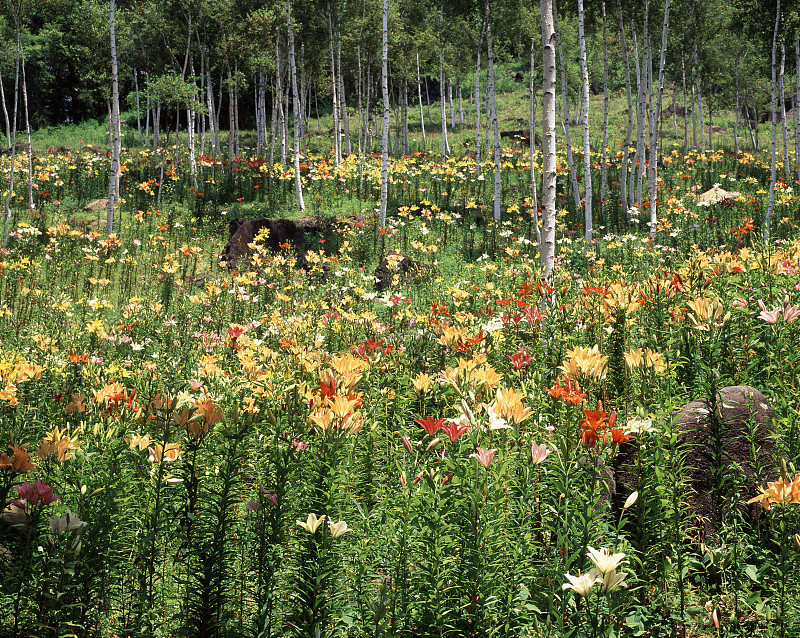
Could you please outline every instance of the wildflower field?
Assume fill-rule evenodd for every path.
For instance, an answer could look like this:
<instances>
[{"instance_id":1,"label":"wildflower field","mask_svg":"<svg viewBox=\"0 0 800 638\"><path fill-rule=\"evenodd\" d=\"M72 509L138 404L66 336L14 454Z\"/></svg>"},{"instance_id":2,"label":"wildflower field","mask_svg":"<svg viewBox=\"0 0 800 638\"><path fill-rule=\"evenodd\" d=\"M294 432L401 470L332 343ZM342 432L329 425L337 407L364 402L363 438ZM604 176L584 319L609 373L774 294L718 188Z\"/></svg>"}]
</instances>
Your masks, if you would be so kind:
<instances>
[{"instance_id":1,"label":"wildflower field","mask_svg":"<svg viewBox=\"0 0 800 638\"><path fill-rule=\"evenodd\" d=\"M550 281L540 278L528 152L512 143L503 152L503 219L492 221L492 163L422 152L392 160L387 228L378 229L374 203L380 184L380 158L349 156L337 168L325 148L301 159L308 215L341 220L309 240L306 252L267 250L263 233L232 272L219 260L232 218L293 215L294 170L245 153L233 161L201 156L195 183L182 148L123 151L120 196L111 236L82 206L108 192L109 158L90 149L38 150L33 161L33 210L28 206L25 154L18 154L9 241L0 263L0 502L7 506L0 524L0 635L9 636L799 636L800 494L799 461L800 202L794 177L779 177L770 242L762 240L769 176L768 155L755 152L664 153L657 236L649 239L645 201L622 217L617 198L621 150L615 141L608 172L609 195L595 206L596 241L585 245L563 157L560 161L556 270ZM749 452L733 463L720 389L747 385L763 393L772 411L764 430L749 422L735 434ZM706 398L709 439L693 442L676 423L681 405ZM386 289L376 290L375 267L392 250L423 263L412 274L395 272ZM716 184L735 195L710 204L697 198ZM707 472L706 494L691 477Z\"/></svg>"}]
</instances>

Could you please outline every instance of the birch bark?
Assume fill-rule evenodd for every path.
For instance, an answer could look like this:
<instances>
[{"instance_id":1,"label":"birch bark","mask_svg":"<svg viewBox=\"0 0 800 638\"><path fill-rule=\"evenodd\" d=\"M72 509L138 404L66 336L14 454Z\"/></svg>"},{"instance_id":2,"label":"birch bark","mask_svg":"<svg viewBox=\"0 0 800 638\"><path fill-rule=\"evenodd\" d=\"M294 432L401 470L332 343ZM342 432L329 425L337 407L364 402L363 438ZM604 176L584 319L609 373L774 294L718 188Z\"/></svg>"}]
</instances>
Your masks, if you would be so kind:
<instances>
[{"instance_id":1,"label":"birch bark","mask_svg":"<svg viewBox=\"0 0 800 638\"><path fill-rule=\"evenodd\" d=\"M381 79L383 103L382 154L381 183L379 217L379 229L383 230L385 226L388 198L388 164L389 142L390 109L388 87L388 0L383 0L382 29L382 70Z\"/></svg>"},{"instance_id":2,"label":"birch bark","mask_svg":"<svg viewBox=\"0 0 800 638\"><path fill-rule=\"evenodd\" d=\"M113 232L114 209L117 181L120 163L119 152L119 99L118 76L115 30L115 0L110 0L109 11L110 42L112 73L112 106L111 129L112 133L111 146L111 165L109 175L109 184L107 210L106 230L109 235Z\"/></svg>"},{"instance_id":3,"label":"birch bark","mask_svg":"<svg viewBox=\"0 0 800 638\"><path fill-rule=\"evenodd\" d=\"M553 273L555 254L555 213L556 179L555 90L556 65L555 36L552 0L540 0L543 50L543 96L542 113L543 123L542 150L543 154L542 171L542 239L540 247L540 257L543 270L543 278L549 280Z\"/></svg>"},{"instance_id":4,"label":"birch bark","mask_svg":"<svg viewBox=\"0 0 800 638\"><path fill-rule=\"evenodd\" d=\"M768 200L768 207L765 219L763 235L765 245L769 243L770 230L771 220L774 208L775 183L777 175L776 164L777 116L776 92L777 84L777 40L781 16L781 0L777 0L776 17L773 35L771 69L771 87L772 91L771 112L771 175Z\"/></svg>"},{"instance_id":5,"label":"birch bark","mask_svg":"<svg viewBox=\"0 0 800 638\"><path fill-rule=\"evenodd\" d=\"M295 57L295 42L291 14L291 0L286 0L286 13L288 37L289 63L292 84L293 106L293 159L295 179L295 191L298 208L301 213L305 211L305 207L303 198L302 179L300 171L300 120L302 116L301 101L299 97Z\"/></svg>"}]
</instances>

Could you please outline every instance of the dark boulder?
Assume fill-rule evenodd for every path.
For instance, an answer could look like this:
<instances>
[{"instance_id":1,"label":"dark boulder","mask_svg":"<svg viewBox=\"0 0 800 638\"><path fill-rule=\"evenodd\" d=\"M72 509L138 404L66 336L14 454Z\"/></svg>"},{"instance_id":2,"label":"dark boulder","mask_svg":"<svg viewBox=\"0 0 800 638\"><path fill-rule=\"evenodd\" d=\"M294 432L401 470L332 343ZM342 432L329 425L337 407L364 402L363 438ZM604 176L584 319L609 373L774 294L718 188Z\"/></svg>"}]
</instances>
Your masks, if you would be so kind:
<instances>
[{"instance_id":1,"label":"dark boulder","mask_svg":"<svg viewBox=\"0 0 800 638\"><path fill-rule=\"evenodd\" d=\"M680 444L686 448L685 475L689 490L687 501L696 525L706 538L715 538L723 522L730 514L731 490L738 492L733 499L752 524L758 523L762 508L758 505L745 505L746 501L757 494L757 483L773 479L780 474L775 432L772 426L775 413L762 393L751 386L733 386L721 389L718 394L713 416L711 403L706 399L686 404L673 415L675 429ZM640 474L638 468L639 444L634 440L621 445L613 464L612 496L615 508L619 511L629 494L640 489Z\"/></svg>"},{"instance_id":2,"label":"dark boulder","mask_svg":"<svg viewBox=\"0 0 800 638\"><path fill-rule=\"evenodd\" d=\"M676 103L674 103L662 110L662 117L686 117L686 109L682 106Z\"/></svg>"},{"instance_id":3,"label":"dark boulder","mask_svg":"<svg viewBox=\"0 0 800 638\"><path fill-rule=\"evenodd\" d=\"M419 279L426 273L434 269L434 266L419 261L398 251L390 251L377 267L374 274L376 283L375 287L377 291L382 292L390 288L394 276L397 275L401 283L407 284Z\"/></svg>"},{"instance_id":4,"label":"dark boulder","mask_svg":"<svg viewBox=\"0 0 800 638\"><path fill-rule=\"evenodd\" d=\"M303 219L293 220L277 218L262 218L253 220L232 220L229 225L231 236L221 255L221 260L226 262L228 268L234 270L245 265L248 257L254 252L249 246L263 229L268 229L268 233L263 243L271 251L276 253L291 247L299 260L303 262L307 250L309 235L323 231L326 224L324 220L310 219Z\"/></svg>"}]
</instances>

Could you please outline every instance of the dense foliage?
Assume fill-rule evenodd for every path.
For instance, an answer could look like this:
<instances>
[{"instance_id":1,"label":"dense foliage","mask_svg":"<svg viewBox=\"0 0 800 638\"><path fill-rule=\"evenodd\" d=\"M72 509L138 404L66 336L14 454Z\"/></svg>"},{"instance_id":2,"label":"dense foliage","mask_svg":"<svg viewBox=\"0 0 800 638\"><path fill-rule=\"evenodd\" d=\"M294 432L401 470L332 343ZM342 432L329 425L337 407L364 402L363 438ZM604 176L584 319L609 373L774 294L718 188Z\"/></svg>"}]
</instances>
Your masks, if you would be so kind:
<instances>
[{"instance_id":1,"label":"dense foliage","mask_svg":"<svg viewBox=\"0 0 800 638\"><path fill-rule=\"evenodd\" d=\"M629 635L796 635L800 479L792 480L800 455L798 434L798 184L779 179L771 241L762 243L770 161L760 152L682 152L680 138L664 155L660 225L653 241L636 206L625 220L613 199L598 204L598 238L585 245L560 148L557 268L551 281L540 278L530 186L530 156L513 143L503 149L503 221L491 221L490 163L418 152L391 162L390 212L385 230L375 225L380 159L347 155L337 168L326 147L304 154L301 169L310 214L337 218L299 254L290 246L275 254L261 235L233 273L218 261L232 217L259 217L293 207L293 171L246 152L232 161L200 156L195 187L184 147L124 150L114 235L80 208L108 190L109 158L88 148L34 153L34 211L29 210L24 179L14 192L10 242L2 254L0 286L0 502L15 501L0 523L2 633L21 636L524 635L536 636ZM672 412L691 399L716 398L720 388L744 383L764 392L776 413L773 442L751 427L747 465L766 490L725 465L722 447L707 464L712 479L713 527L697 516L687 445ZM375 291L375 266L394 249L424 264L407 278L396 272L387 290ZM608 480L624 448L636 471L633 494ZM610 158L609 180L617 179L622 151L616 143ZM717 202L699 198L717 184L729 194ZM762 464L761 447L776 450L776 457ZM15 158L24 174L28 157Z\"/></svg>"}]
</instances>

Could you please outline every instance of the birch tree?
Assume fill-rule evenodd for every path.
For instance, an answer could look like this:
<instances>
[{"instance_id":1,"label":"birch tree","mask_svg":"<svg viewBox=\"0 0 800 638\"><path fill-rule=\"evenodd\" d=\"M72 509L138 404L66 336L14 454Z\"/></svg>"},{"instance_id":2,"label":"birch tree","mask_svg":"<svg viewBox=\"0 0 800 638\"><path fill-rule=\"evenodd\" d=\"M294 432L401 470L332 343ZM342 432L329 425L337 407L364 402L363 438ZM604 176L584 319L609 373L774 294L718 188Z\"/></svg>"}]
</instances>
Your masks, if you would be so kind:
<instances>
[{"instance_id":1,"label":"birch tree","mask_svg":"<svg viewBox=\"0 0 800 638\"><path fill-rule=\"evenodd\" d=\"M111 166L109 174L109 185L107 207L107 217L106 230L109 235L113 232L114 206L116 199L116 187L120 164L119 149L119 97L118 74L115 28L115 0L110 0L109 11L110 44L111 56L112 84L111 143Z\"/></svg>"},{"instance_id":2,"label":"birch tree","mask_svg":"<svg viewBox=\"0 0 800 638\"><path fill-rule=\"evenodd\" d=\"M555 95L556 62L555 37L552 0L541 0L541 23L543 50L543 90L542 113L543 130L542 143L542 238L540 246L540 256L544 279L550 279L554 268L555 252L555 218L556 174Z\"/></svg>"},{"instance_id":3,"label":"birch tree","mask_svg":"<svg viewBox=\"0 0 800 638\"><path fill-rule=\"evenodd\" d=\"M651 128L649 170L650 212L650 222L649 237L654 238L656 233L657 225L658 183L657 171L658 163L658 149L660 117L662 101L667 43L670 4L670 0L666 0L665 3L658 81L655 111L651 111Z\"/></svg>"},{"instance_id":4,"label":"birch tree","mask_svg":"<svg viewBox=\"0 0 800 638\"><path fill-rule=\"evenodd\" d=\"M490 114L494 139L494 194L493 213L495 222L500 221L501 217L502 190L501 173L501 152L495 93L494 57L490 7L489 0L486 0L485 8L486 14L487 63L487 90Z\"/></svg>"},{"instance_id":5,"label":"birch tree","mask_svg":"<svg viewBox=\"0 0 800 638\"><path fill-rule=\"evenodd\" d=\"M286 17L287 21L289 66L291 75L293 103L293 159L295 178L295 193L299 211L304 213L305 209L303 197L302 180L300 169L300 147L299 143L300 137L301 102L299 97L295 56L295 41L291 15L291 0L286 0Z\"/></svg>"},{"instance_id":6,"label":"birch tree","mask_svg":"<svg viewBox=\"0 0 800 638\"><path fill-rule=\"evenodd\" d=\"M585 237L587 244L592 241L592 169L589 122L589 83L584 18L584 5L583 0L578 0L578 18L581 73L582 113L582 122L584 165L584 211Z\"/></svg>"},{"instance_id":7,"label":"birch tree","mask_svg":"<svg viewBox=\"0 0 800 638\"><path fill-rule=\"evenodd\" d=\"M381 82L384 112L383 116L382 139L382 158L379 221L379 229L384 230L387 209L388 195L388 165L390 110L388 86L388 0L383 0L382 29L382 69Z\"/></svg>"},{"instance_id":8,"label":"birch tree","mask_svg":"<svg viewBox=\"0 0 800 638\"><path fill-rule=\"evenodd\" d=\"M779 29L781 21L781 0L777 0L776 16L772 44L771 71L771 151L771 174L768 201L768 206L764 224L763 237L765 244L769 243L770 227L774 207L776 172L777 110L778 112L776 91L777 87L777 46Z\"/></svg>"}]
</instances>

